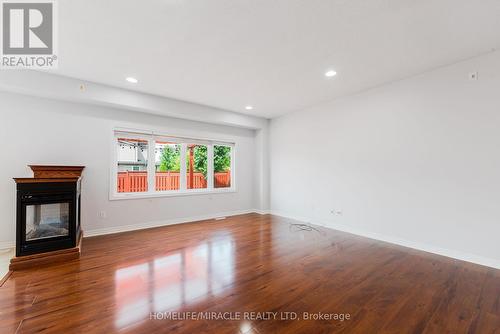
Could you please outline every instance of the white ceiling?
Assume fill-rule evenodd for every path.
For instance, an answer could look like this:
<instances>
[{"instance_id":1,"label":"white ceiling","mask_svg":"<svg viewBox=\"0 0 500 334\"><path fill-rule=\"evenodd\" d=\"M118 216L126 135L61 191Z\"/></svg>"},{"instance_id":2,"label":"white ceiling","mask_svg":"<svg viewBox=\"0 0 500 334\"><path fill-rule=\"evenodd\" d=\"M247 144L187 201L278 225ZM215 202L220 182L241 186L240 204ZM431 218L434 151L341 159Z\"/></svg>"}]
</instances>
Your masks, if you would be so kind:
<instances>
[{"instance_id":1,"label":"white ceiling","mask_svg":"<svg viewBox=\"0 0 500 334\"><path fill-rule=\"evenodd\" d=\"M338 97L402 78L490 51L500 45L500 0L224 0L73 0L59 2L59 67L58 74L212 106L243 113L270 118ZM339 73L334 79L326 79L323 74L330 67ZM140 82L134 86L124 80L128 76L136 77ZM247 112L244 107L250 103L255 109Z\"/></svg>"}]
</instances>

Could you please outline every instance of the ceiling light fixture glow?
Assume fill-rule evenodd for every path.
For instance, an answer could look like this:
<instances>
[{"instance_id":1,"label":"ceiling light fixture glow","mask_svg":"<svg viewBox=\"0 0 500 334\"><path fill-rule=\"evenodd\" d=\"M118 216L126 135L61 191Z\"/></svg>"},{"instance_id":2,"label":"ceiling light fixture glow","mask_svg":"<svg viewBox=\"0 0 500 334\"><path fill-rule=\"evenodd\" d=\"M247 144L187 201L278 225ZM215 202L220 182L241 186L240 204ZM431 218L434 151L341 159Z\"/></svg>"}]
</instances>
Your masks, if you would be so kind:
<instances>
[{"instance_id":1,"label":"ceiling light fixture glow","mask_svg":"<svg viewBox=\"0 0 500 334\"><path fill-rule=\"evenodd\" d=\"M333 77L337 75L337 72L333 70L327 70L329 71L325 72L325 76L329 78Z\"/></svg>"},{"instance_id":2,"label":"ceiling light fixture glow","mask_svg":"<svg viewBox=\"0 0 500 334\"><path fill-rule=\"evenodd\" d=\"M131 77L127 77L126 80L127 81L131 83L135 83L134 84L138 83L138 80L135 78Z\"/></svg>"},{"instance_id":3,"label":"ceiling light fixture glow","mask_svg":"<svg viewBox=\"0 0 500 334\"><path fill-rule=\"evenodd\" d=\"M244 108L247 110L252 110L253 108L253 106L249 105L248 105Z\"/></svg>"}]
</instances>

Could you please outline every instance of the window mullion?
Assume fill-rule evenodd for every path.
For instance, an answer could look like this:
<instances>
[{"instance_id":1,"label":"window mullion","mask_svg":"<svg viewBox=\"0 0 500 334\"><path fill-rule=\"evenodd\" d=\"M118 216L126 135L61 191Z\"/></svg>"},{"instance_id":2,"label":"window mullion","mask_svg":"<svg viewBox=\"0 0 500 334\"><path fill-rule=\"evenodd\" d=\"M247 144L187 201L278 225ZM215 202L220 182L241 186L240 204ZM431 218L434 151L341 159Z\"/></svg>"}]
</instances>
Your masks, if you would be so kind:
<instances>
[{"instance_id":1,"label":"window mullion","mask_svg":"<svg viewBox=\"0 0 500 334\"><path fill-rule=\"evenodd\" d=\"M235 178L236 172L236 146L234 145L235 146L231 146L231 165L230 174L231 172L230 179L230 188L235 189L236 185L235 180L237 179Z\"/></svg>"},{"instance_id":2,"label":"window mullion","mask_svg":"<svg viewBox=\"0 0 500 334\"><path fill-rule=\"evenodd\" d=\"M115 134L113 137L112 148L113 155L112 176L112 191L113 195L119 194L118 193L118 165L119 157L118 155L119 151L117 143L118 139L118 135Z\"/></svg>"},{"instance_id":3,"label":"window mullion","mask_svg":"<svg viewBox=\"0 0 500 334\"><path fill-rule=\"evenodd\" d=\"M148 155L147 159L148 183L148 192L153 193L156 191L155 177L156 171L156 164L155 145L155 141L152 137L148 141Z\"/></svg>"},{"instance_id":4,"label":"window mullion","mask_svg":"<svg viewBox=\"0 0 500 334\"><path fill-rule=\"evenodd\" d=\"M180 166L180 179L179 183L180 187L180 191L186 191L187 187L186 180L187 176L186 165L186 159L187 147L186 143L181 143L181 147Z\"/></svg>"},{"instance_id":5,"label":"window mullion","mask_svg":"<svg viewBox=\"0 0 500 334\"><path fill-rule=\"evenodd\" d=\"M213 190L214 188L214 161L213 156L214 158L214 151L213 146L214 145L211 144L207 145L207 189L209 190Z\"/></svg>"}]
</instances>

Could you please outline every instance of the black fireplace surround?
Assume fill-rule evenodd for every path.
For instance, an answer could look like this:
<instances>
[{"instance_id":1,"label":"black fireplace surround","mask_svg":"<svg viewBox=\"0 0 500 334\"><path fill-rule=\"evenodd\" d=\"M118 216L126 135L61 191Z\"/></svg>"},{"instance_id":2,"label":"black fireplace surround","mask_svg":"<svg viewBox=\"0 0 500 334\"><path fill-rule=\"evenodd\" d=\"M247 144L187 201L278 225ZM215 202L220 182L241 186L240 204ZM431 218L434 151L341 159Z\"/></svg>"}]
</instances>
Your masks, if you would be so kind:
<instances>
[{"instance_id":1,"label":"black fireplace surround","mask_svg":"<svg viewBox=\"0 0 500 334\"><path fill-rule=\"evenodd\" d=\"M80 209L81 205L80 192L80 178L53 182L49 180L17 183L17 204L16 245L16 256L23 256L69 248L75 247L80 231Z\"/></svg>"}]
</instances>

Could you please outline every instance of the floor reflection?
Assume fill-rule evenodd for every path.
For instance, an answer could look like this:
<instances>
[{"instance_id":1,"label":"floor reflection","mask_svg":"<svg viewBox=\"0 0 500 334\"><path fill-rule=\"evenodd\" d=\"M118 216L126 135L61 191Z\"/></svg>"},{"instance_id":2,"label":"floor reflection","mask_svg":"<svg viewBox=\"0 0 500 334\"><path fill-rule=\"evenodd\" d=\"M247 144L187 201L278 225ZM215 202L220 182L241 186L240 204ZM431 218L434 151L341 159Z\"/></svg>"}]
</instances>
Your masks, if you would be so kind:
<instances>
[{"instance_id":1,"label":"floor reflection","mask_svg":"<svg viewBox=\"0 0 500 334\"><path fill-rule=\"evenodd\" d=\"M115 275L115 298L118 310L115 324L119 329L150 317L150 312L157 312L172 311L181 307L200 301L209 296L213 296L220 293L234 281L234 246L231 234L219 234L214 235L211 239L202 243L195 247L181 249L148 262L116 270Z\"/></svg>"}]
</instances>

